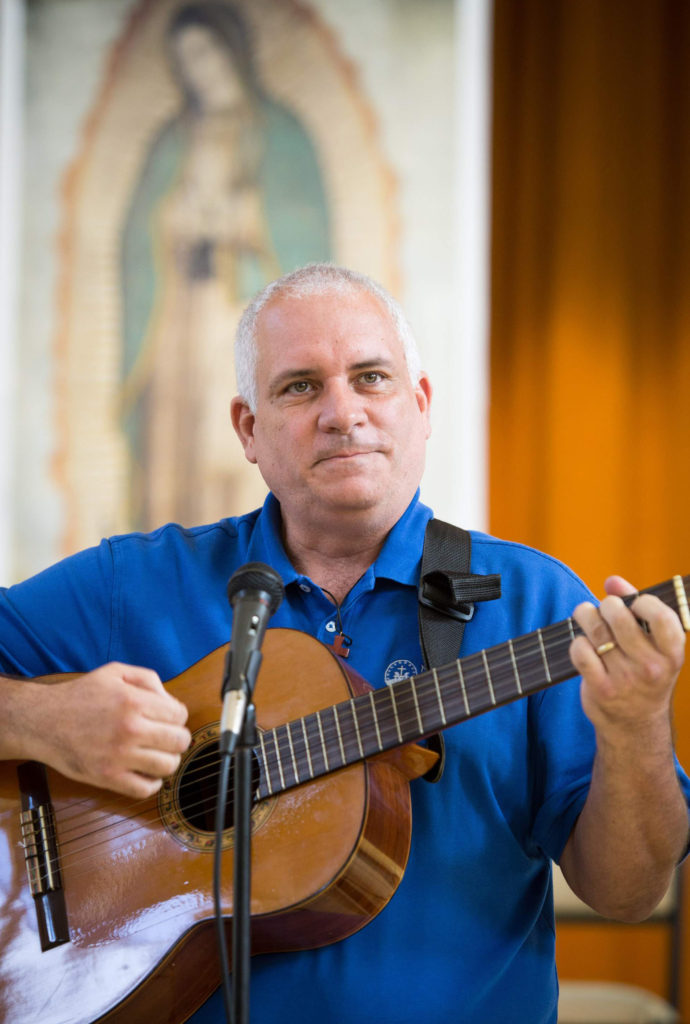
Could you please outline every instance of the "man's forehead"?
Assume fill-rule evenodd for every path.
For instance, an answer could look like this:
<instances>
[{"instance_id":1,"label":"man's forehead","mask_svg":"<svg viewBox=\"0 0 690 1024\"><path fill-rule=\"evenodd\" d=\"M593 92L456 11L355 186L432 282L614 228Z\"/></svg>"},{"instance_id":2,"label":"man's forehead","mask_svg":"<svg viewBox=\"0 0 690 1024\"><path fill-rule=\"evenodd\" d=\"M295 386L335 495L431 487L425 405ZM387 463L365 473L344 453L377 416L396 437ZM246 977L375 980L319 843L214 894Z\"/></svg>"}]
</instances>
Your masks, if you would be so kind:
<instances>
[{"instance_id":1,"label":"man's forehead","mask_svg":"<svg viewBox=\"0 0 690 1024\"><path fill-rule=\"evenodd\" d=\"M329 292L300 297L288 295L272 298L257 317L256 332L257 357L260 363L264 354L284 365L287 360L297 369L311 369L324 358L337 356L349 364L369 365L385 360L391 363L404 355L402 343L388 311L376 297L364 292L343 295Z\"/></svg>"},{"instance_id":2,"label":"man's forehead","mask_svg":"<svg viewBox=\"0 0 690 1024\"><path fill-rule=\"evenodd\" d=\"M290 323L315 319L327 321L337 317L347 316L354 318L364 317L379 320L388 327L395 331L395 327L389 311L381 299L364 289L347 288L343 290L329 289L297 294L290 292L280 292L270 297L258 315L256 323L258 335L274 326L289 327Z\"/></svg>"}]
</instances>

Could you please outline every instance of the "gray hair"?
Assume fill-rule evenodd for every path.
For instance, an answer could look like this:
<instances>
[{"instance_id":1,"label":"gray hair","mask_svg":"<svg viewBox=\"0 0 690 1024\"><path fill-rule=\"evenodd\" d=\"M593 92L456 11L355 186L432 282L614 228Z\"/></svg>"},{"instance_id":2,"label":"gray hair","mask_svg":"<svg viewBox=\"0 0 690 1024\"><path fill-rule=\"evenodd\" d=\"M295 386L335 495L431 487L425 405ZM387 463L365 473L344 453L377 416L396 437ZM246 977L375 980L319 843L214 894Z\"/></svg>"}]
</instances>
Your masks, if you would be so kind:
<instances>
[{"instance_id":1,"label":"gray hair","mask_svg":"<svg viewBox=\"0 0 690 1024\"><path fill-rule=\"evenodd\" d=\"M237 329L235 344L235 365L238 393L254 413L258 399L256 375L257 358L256 331L258 317L265 305L277 295L286 295L300 299L327 293L341 295L364 291L378 299L387 311L402 345L410 379L415 387L421 377L421 359L411 328L399 303L378 283L364 274L329 263L313 263L287 274L271 283L258 293L243 313Z\"/></svg>"}]
</instances>

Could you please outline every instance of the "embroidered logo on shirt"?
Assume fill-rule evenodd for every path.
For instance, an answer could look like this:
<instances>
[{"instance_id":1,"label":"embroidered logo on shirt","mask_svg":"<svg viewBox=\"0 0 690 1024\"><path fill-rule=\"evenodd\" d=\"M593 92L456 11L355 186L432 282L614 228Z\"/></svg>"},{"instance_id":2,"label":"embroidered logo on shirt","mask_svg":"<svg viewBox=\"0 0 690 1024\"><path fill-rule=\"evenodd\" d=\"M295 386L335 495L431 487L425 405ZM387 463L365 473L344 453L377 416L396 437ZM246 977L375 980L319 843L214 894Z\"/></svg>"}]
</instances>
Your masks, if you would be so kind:
<instances>
[{"instance_id":1,"label":"embroidered logo on shirt","mask_svg":"<svg viewBox=\"0 0 690 1024\"><path fill-rule=\"evenodd\" d=\"M418 671L415 665L410 660L404 659L398 659L390 663L386 669L384 676L385 683L389 685L405 678L416 675Z\"/></svg>"}]
</instances>

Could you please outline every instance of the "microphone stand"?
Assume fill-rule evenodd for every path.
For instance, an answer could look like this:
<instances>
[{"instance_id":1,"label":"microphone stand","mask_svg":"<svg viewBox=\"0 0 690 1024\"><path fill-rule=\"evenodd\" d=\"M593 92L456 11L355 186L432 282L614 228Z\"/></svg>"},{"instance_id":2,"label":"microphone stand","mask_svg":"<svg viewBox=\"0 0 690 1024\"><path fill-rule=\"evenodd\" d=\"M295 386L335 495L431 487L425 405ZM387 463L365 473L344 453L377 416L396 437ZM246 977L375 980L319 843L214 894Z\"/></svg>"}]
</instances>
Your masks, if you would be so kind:
<instances>
[{"instance_id":1,"label":"microphone stand","mask_svg":"<svg viewBox=\"0 0 690 1024\"><path fill-rule=\"evenodd\" d=\"M235 811L234 878L232 936L232 962L234 1017L234 1024L249 1024L249 998L251 943L250 927L251 867L252 758L254 748L258 741L254 703L249 703L246 708L244 721L234 754L234 807Z\"/></svg>"},{"instance_id":2,"label":"microphone stand","mask_svg":"<svg viewBox=\"0 0 690 1024\"><path fill-rule=\"evenodd\" d=\"M251 939L251 830L253 750L258 741L253 693L262 659L261 644L269 617L277 610L284 593L283 582L276 571L264 563L252 562L235 571L227 585L227 595L233 610L232 636L221 687L222 707L219 744L220 761L219 794L216 810L216 838L214 862L214 895L224 1003L228 1022L234 1019L234 1024L248 1024ZM234 858L232 944L232 994L229 984L225 927L222 914L221 871L225 806L231 757L234 757Z\"/></svg>"},{"instance_id":3,"label":"microphone stand","mask_svg":"<svg viewBox=\"0 0 690 1024\"><path fill-rule=\"evenodd\" d=\"M234 765L233 797L234 801L233 825L234 829L233 902L232 933L232 997L227 990L227 954L222 919L219 928L219 941L225 1010L228 1024L248 1024L251 945L251 832L253 748L258 744L255 707L251 699L262 658L260 650L253 650L249 656L245 670L241 676L242 690L229 690L225 693L219 746L221 758L221 787L227 788L227 773L231 758ZM216 864L215 876L216 904L220 907L220 871L224 807L224 801L219 801L217 809ZM227 656L224 683L229 679L233 653L230 649Z\"/></svg>"}]
</instances>

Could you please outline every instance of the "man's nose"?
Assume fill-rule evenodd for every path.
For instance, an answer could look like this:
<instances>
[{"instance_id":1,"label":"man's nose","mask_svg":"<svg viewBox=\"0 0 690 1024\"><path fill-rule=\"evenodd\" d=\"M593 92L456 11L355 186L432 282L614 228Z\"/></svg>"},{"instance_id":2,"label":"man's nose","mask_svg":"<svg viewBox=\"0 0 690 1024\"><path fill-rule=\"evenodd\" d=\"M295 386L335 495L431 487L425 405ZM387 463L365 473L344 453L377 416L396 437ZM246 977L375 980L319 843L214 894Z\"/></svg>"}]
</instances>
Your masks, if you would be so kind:
<instances>
[{"instance_id":1,"label":"man's nose","mask_svg":"<svg viewBox=\"0 0 690 1024\"><path fill-rule=\"evenodd\" d=\"M356 427L363 424L366 419L365 402L363 397L356 392L348 382L330 382L324 389L320 400L319 419L319 428L326 431L348 434Z\"/></svg>"}]
</instances>

